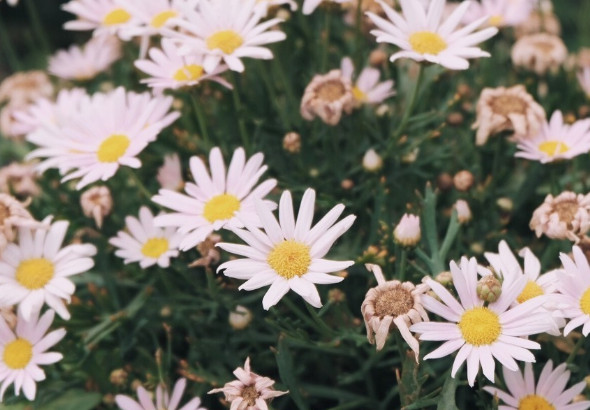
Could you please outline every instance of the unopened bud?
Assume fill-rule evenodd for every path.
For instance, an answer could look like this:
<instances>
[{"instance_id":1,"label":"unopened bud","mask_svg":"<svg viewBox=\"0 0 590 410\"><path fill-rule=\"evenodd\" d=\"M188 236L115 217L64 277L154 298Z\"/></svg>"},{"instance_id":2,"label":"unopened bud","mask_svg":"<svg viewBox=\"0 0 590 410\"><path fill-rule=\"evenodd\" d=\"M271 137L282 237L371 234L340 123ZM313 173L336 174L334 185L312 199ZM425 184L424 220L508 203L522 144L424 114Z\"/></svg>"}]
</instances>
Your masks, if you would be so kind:
<instances>
[{"instance_id":1,"label":"unopened bud","mask_svg":"<svg viewBox=\"0 0 590 410\"><path fill-rule=\"evenodd\" d=\"M288 152L294 154L300 152L301 146L301 137L299 133L293 132L289 132L284 136L283 141L283 148Z\"/></svg>"},{"instance_id":2,"label":"unopened bud","mask_svg":"<svg viewBox=\"0 0 590 410\"><path fill-rule=\"evenodd\" d=\"M510 198L504 197L500 198L495 202L500 209L501 210L505 212L511 212L513 208L513 202Z\"/></svg>"},{"instance_id":3,"label":"unopened bud","mask_svg":"<svg viewBox=\"0 0 590 410\"><path fill-rule=\"evenodd\" d=\"M230 312L229 317L229 323L231 327L235 330L243 330L249 325L253 318L251 311L244 306L238 305L234 311Z\"/></svg>"},{"instance_id":4,"label":"unopened bud","mask_svg":"<svg viewBox=\"0 0 590 410\"><path fill-rule=\"evenodd\" d=\"M369 60L370 65L375 66L379 66L383 64L387 61L388 57L387 53L380 49L375 49L370 53Z\"/></svg>"},{"instance_id":5,"label":"unopened bud","mask_svg":"<svg viewBox=\"0 0 590 410\"><path fill-rule=\"evenodd\" d=\"M381 156L373 149L369 149L365 154L362 161L363 168L369 172L373 172L377 171L382 167L383 163Z\"/></svg>"},{"instance_id":6,"label":"unopened bud","mask_svg":"<svg viewBox=\"0 0 590 410\"><path fill-rule=\"evenodd\" d=\"M446 191L450 189L453 185L453 178L450 174L445 172L445 173L440 174L437 178L437 187L442 191Z\"/></svg>"},{"instance_id":7,"label":"unopened bud","mask_svg":"<svg viewBox=\"0 0 590 410\"><path fill-rule=\"evenodd\" d=\"M457 202L454 205L454 209L455 209L457 213L458 221L462 224L469 222L472 218L472 214L468 204L465 200L460 200L455 201Z\"/></svg>"},{"instance_id":8,"label":"unopened bud","mask_svg":"<svg viewBox=\"0 0 590 410\"><path fill-rule=\"evenodd\" d=\"M124 386L127 382L128 373L125 370L121 369L114 369L110 374L109 381L115 386Z\"/></svg>"},{"instance_id":9,"label":"unopened bud","mask_svg":"<svg viewBox=\"0 0 590 410\"><path fill-rule=\"evenodd\" d=\"M472 186L474 182L474 176L470 171L466 170L462 170L457 173L453 178L453 183L456 189L463 192L469 190Z\"/></svg>"},{"instance_id":10,"label":"unopened bud","mask_svg":"<svg viewBox=\"0 0 590 410\"><path fill-rule=\"evenodd\" d=\"M479 280L477 284L476 291L479 298L484 301L490 303L497 301L501 294L502 288L502 284L495 276L491 275L486 275Z\"/></svg>"},{"instance_id":11,"label":"unopened bud","mask_svg":"<svg viewBox=\"0 0 590 410\"><path fill-rule=\"evenodd\" d=\"M452 275L450 271L444 271L440 273L435 277L435 280L444 286L450 286L453 282L453 280Z\"/></svg>"},{"instance_id":12,"label":"unopened bud","mask_svg":"<svg viewBox=\"0 0 590 410\"><path fill-rule=\"evenodd\" d=\"M415 215L408 214L404 214L400 221L394 230L394 237L395 241L403 246L408 247L412 247L416 246L419 242L421 238L420 217Z\"/></svg>"}]
</instances>

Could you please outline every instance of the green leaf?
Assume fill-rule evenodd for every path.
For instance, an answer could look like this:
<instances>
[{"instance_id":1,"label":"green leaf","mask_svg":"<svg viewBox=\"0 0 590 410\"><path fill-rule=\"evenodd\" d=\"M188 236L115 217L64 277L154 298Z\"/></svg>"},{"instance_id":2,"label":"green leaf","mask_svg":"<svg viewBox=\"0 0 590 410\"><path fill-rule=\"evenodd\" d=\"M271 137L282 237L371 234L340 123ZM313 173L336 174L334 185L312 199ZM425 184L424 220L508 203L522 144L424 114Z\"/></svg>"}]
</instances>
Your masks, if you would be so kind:
<instances>
[{"instance_id":1,"label":"green leaf","mask_svg":"<svg viewBox=\"0 0 590 410\"><path fill-rule=\"evenodd\" d=\"M102 395L99 393L86 392L82 390L77 389L75 390L71 390L55 400L42 406L44 410L92 410L102 401Z\"/></svg>"},{"instance_id":2,"label":"green leaf","mask_svg":"<svg viewBox=\"0 0 590 410\"><path fill-rule=\"evenodd\" d=\"M294 373L292 356L289 350L287 338L283 335L281 335L278 346L278 350L276 354L276 360L282 383L286 385L289 389L289 395L296 405L299 410L308 410L307 404L302 395L298 384L296 376Z\"/></svg>"},{"instance_id":3,"label":"green leaf","mask_svg":"<svg viewBox=\"0 0 590 410\"><path fill-rule=\"evenodd\" d=\"M452 377L449 375L444 383L437 408L437 410L459 410L455 402L455 396L457 385L457 379Z\"/></svg>"}]
</instances>

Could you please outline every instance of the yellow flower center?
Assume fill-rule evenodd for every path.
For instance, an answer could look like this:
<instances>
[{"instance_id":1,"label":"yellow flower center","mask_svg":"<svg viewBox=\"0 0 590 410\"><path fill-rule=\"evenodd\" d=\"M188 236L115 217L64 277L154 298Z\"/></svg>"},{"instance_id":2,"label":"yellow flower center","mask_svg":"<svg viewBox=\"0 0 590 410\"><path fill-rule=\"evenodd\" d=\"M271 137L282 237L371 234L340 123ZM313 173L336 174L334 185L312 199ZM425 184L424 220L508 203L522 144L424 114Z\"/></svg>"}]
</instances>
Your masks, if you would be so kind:
<instances>
[{"instance_id":1,"label":"yellow flower center","mask_svg":"<svg viewBox=\"0 0 590 410\"><path fill-rule=\"evenodd\" d=\"M537 395L528 395L523 398L519 403L518 410L555 410L555 407L548 402L544 397Z\"/></svg>"},{"instance_id":2,"label":"yellow flower center","mask_svg":"<svg viewBox=\"0 0 590 410\"><path fill-rule=\"evenodd\" d=\"M277 244L267 257L267 261L272 269L276 271L279 275L287 279L290 279L296 276L301 276L306 273L311 263L310 248L305 244L291 240L287 240Z\"/></svg>"},{"instance_id":3,"label":"yellow flower center","mask_svg":"<svg viewBox=\"0 0 590 410\"><path fill-rule=\"evenodd\" d=\"M491 16L488 21L489 25L492 26L498 27L502 25L504 21L504 17L501 15L493 15L495 16Z\"/></svg>"},{"instance_id":4,"label":"yellow flower center","mask_svg":"<svg viewBox=\"0 0 590 410\"><path fill-rule=\"evenodd\" d=\"M114 134L105 139L101 144L97 152L97 156L99 161L104 163L108 163L117 162L120 157L124 155L126 151L130 144L130 140L127 136L119 134Z\"/></svg>"},{"instance_id":5,"label":"yellow flower center","mask_svg":"<svg viewBox=\"0 0 590 410\"><path fill-rule=\"evenodd\" d=\"M152 27L156 28L160 28L164 26L164 25L169 19L177 16L177 12L173 10L169 10L158 13L156 16L155 15L152 19L151 23L150 23Z\"/></svg>"},{"instance_id":6,"label":"yellow flower center","mask_svg":"<svg viewBox=\"0 0 590 410\"><path fill-rule=\"evenodd\" d=\"M41 289L54 277L54 266L52 262L44 258L35 258L22 261L17 268L15 276L16 280L24 287L31 290Z\"/></svg>"},{"instance_id":7,"label":"yellow flower center","mask_svg":"<svg viewBox=\"0 0 590 410\"><path fill-rule=\"evenodd\" d=\"M155 238L151 238L146 241L141 250L142 254L147 257L157 259L169 249L169 241L165 238L161 238L157 237Z\"/></svg>"},{"instance_id":8,"label":"yellow flower center","mask_svg":"<svg viewBox=\"0 0 590 410\"><path fill-rule=\"evenodd\" d=\"M521 293L517 298L518 303L523 303L528 300L533 298L544 294L544 290L536 282L532 281L528 281L525 287Z\"/></svg>"},{"instance_id":9,"label":"yellow flower center","mask_svg":"<svg viewBox=\"0 0 590 410\"><path fill-rule=\"evenodd\" d=\"M130 20L131 16L124 8L118 8L113 10L106 15L103 20L103 24L109 26L117 25L125 23Z\"/></svg>"},{"instance_id":10,"label":"yellow flower center","mask_svg":"<svg viewBox=\"0 0 590 410\"><path fill-rule=\"evenodd\" d=\"M203 217L210 222L214 222L218 220L223 220L230 219L234 216L235 212L239 210L241 206L239 199L233 195L229 194L221 194L212 198L205 204L203 212Z\"/></svg>"},{"instance_id":11,"label":"yellow flower center","mask_svg":"<svg viewBox=\"0 0 590 410\"><path fill-rule=\"evenodd\" d=\"M542 152L551 157L567 152L569 149L568 145L560 141L550 140L551 141L546 141L538 145L538 149Z\"/></svg>"},{"instance_id":12,"label":"yellow flower center","mask_svg":"<svg viewBox=\"0 0 590 410\"><path fill-rule=\"evenodd\" d=\"M464 339L468 343L476 346L489 345L496 341L501 333L501 327L498 316L497 314L485 307L476 307L464 312L458 324Z\"/></svg>"},{"instance_id":13,"label":"yellow flower center","mask_svg":"<svg viewBox=\"0 0 590 410\"><path fill-rule=\"evenodd\" d=\"M590 315L590 288L588 288L584 293L580 299L580 308L582 312L588 315Z\"/></svg>"},{"instance_id":14,"label":"yellow flower center","mask_svg":"<svg viewBox=\"0 0 590 410\"><path fill-rule=\"evenodd\" d=\"M194 64L186 65L178 69L174 74L173 79L180 82L189 81L194 81L199 79L203 74L204 70L202 66Z\"/></svg>"},{"instance_id":15,"label":"yellow flower center","mask_svg":"<svg viewBox=\"0 0 590 410\"><path fill-rule=\"evenodd\" d=\"M420 31L412 34L409 39L410 44L413 50L421 54L431 54L435 55L439 53L447 48L447 44L441 36L436 33L429 31Z\"/></svg>"},{"instance_id":16,"label":"yellow flower center","mask_svg":"<svg viewBox=\"0 0 590 410\"><path fill-rule=\"evenodd\" d=\"M16 370L25 368L29 363L33 355L33 347L30 342L24 339L19 338L5 345L3 356L3 360L7 367Z\"/></svg>"},{"instance_id":17,"label":"yellow flower center","mask_svg":"<svg viewBox=\"0 0 590 410\"><path fill-rule=\"evenodd\" d=\"M244 41L242 37L236 32L232 30L222 30L224 31L219 31L213 34L207 38L206 43L209 50L220 49L223 53L227 54L231 54L238 48L242 45Z\"/></svg>"},{"instance_id":18,"label":"yellow flower center","mask_svg":"<svg viewBox=\"0 0 590 410\"><path fill-rule=\"evenodd\" d=\"M360 90L356 85L354 88L353 86L352 92L355 99L356 100L360 102L363 102L367 100L367 95L364 91Z\"/></svg>"}]
</instances>

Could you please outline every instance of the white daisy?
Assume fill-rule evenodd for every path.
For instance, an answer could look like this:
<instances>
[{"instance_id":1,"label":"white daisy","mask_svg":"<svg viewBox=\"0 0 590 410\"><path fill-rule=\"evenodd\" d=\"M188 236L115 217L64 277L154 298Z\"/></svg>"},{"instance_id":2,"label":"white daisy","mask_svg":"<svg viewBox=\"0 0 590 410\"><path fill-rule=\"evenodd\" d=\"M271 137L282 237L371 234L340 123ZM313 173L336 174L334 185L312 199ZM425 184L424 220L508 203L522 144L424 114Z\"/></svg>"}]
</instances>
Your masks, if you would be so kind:
<instances>
[{"instance_id":1,"label":"white daisy","mask_svg":"<svg viewBox=\"0 0 590 410\"><path fill-rule=\"evenodd\" d=\"M15 395L20 395L21 387L26 398L32 401L36 395L36 383L45 379L45 373L39 366L56 363L63 358L61 353L46 351L60 341L66 334L65 329L58 329L46 334L54 319L54 310L49 310L40 317L37 311L27 321L19 314L14 332L0 316L0 380L2 384L0 391L0 401L1 403L5 392L10 385L14 384Z\"/></svg>"},{"instance_id":2,"label":"white daisy","mask_svg":"<svg viewBox=\"0 0 590 410\"><path fill-rule=\"evenodd\" d=\"M590 401L578 401L572 403L573 399L585 389L586 381L579 382L568 389L564 390L570 378L570 372L567 368L567 363L562 363L553 370L553 362L549 360L544 367L536 384L532 366L530 363L525 363L524 373L503 368L504 381L508 392L489 386L484 387L484 390L502 400L507 405L499 405L498 410L520 410L524 409L549 410L584 410L590 408Z\"/></svg>"},{"instance_id":3,"label":"white daisy","mask_svg":"<svg viewBox=\"0 0 590 410\"><path fill-rule=\"evenodd\" d=\"M433 322L413 324L409 330L420 334L420 340L446 341L441 346L424 357L425 360L444 357L458 350L450 375L454 377L463 362L467 361L467 380L472 387L481 364L485 377L494 382L495 358L506 367L514 371L519 369L514 359L533 363L536 359L528 349L540 349L540 344L522 337L544 332L550 328L545 312L538 308L546 301L544 296L536 297L510 308L517 296L522 293L527 281L524 276L510 283L503 282L501 296L494 302L484 306L484 301L478 298L476 290L477 284L477 262L475 258L468 259L463 257L459 266L453 261L450 265L454 288L459 296L460 302L441 284L429 278L425 281L443 303L428 295L422 297L423 307L447 320L449 323Z\"/></svg>"},{"instance_id":4,"label":"white daisy","mask_svg":"<svg viewBox=\"0 0 590 410\"><path fill-rule=\"evenodd\" d=\"M10 243L2 253L0 257L0 306L9 306L19 304L18 311L27 321L36 312L40 311L44 303L51 307L64 319L69 319L70 315L64 304L65 299L69 304L70 296L75 292L75 285L68 277L85 272L95 266L92 258L96 253L96 247L90 244L73 244L61 248L69 223L65 221L58 221L53 223L46 229L40 229L34 230L26 228L19 228L18 243ZM44 219L44 223L49 224L51 217Z\"/></svg>"},{"instance_id":5,"label":"white daisy","mask_svg":"<svg viewBox=\"0 0 590 410\"><path fill-rule=\"evenodd\" d=\"M58 168L63 177L62 182L78 178L82 178L75 187L79 189L98 180L107 180L113 176L121 165L137 168L141 167L141 161L135 157L150 143L154 141L160 132L178 118L179 112L168 113L173 101L172 97L152 97L150 93L137 94L120 87L107 94L100 93L94 94L78 115L74 115L59 129L46 129L29 135L26 139L40 147L28 154L28 158L47 158L36 167L41 173L50 168Z\"/></svg>"},{"instance_id":6,"label":"white daisy","mask_svg":"<svg viewBox=\"0 0 590 410\"><path fill-rule=\"evenodd\" d=\"M565 337L574 329L583 325L582 332L585 337L590 333L590 267L587 259L583 252L578 246L574 246L572 250L574 260L564 253L559 254L561 261L565 270L565 274L559 276L559 289L562 295L560 308L563 313L565 318L571 319L568 324L563 328Z\"/></svg>"},{"instance_id":7,"label":"white daisy","mask_svg":"<svg viewBox=\"0 0 590 410\"><path fill-rule=\"evenodd\" d=\"M498 27L516 26L522 23L528 19L534 7L533 1L529 0L481 0L481 2L475 1L463 17L462 23L469 24L481 18L487 18L487 25Z\"/></svg>"},{"instance_id":8,"label":"white daisy","mask_svg":"<svg viewBox=\"0 0 590 410\"><path fill-rule=\"evenodd\" d=\"M302 11L304 15L308 15L312 13L323 1L331 3L336 3L341 4L350 3L354 0L304 0L303 4Z\"/></svg>"},{"instance_id":9,"label":"white daisy","mask_svg":"<svg viewBox=\"0 0 590 410\"><path fill-rule=\"evenodd\" d=\"M82 81L91 79L107 69L117 60L121 57L121 46L120 42L116 37L106 34L100 36L94 37L81 47L76 45L71 46L68 50L60 50L49 58L48 72L62 79L78 80Z\"/></svg>"},{"instance_id":10,"label":"white daisy","mask_svg":"<svg viewBox=\"0 0 590 410\"><path fill-rule=\"evenodd\" d=\"M400 58L409 58L419 62L425 61L441 65L452 70L463 70L469 67L468 58L490 57L490 54L476 47L477 44L490 38L498 32L497 28L491 27L475 32L478 27L485 23L488 17L483 17L464 27L456 30L458 24L470 5L470 1L463 1L445 21L441 23L441 19L445 6L446 0L432 0L427 11L418 0L400 0L403 13L403 17L384 2L378 0L390 21L370 12L366 13L378 28L370 32L377 37L377 43L385 42L393 44L402 49L389 58L392 62Z\"/></svg>"},{"instance_id":11,"label":"white daisy","mask_svg":"<svg viewBox=\"0 0 590 410\"><path fill-rule=\"evenodd\" d=\"M379 70L371 67L365 67L361 72L354 84L352 92L358 106L364 103L373 104L378 104L396 93L393 89L394 84L393 80L389 80L379 83L380 75ZM352 60L348 57L344 57L341 62L341 72L343 77L353 83L354 66Z\"/></svg>"},{"instance_id":12,"label":"white daisy","mask_svg":"<svg viewBox=\"0 0 590 410\"><path fill-rule=\"evenodd\" d=\"M170 264L170 258L178 257L178 245L182 238L182 234L178 233L175 228L168 228L164 229L156 228L154 224L154 218L149 208L142 206L139 213L139 219L128 215L125 220L127 229L129 230L130 234L124 231L119 231L117 237L110 238L109 243L119 248L115 253L117 257L124 258L124 264L139 262L141 268L146 268L157 264L163 268L167 268Z\"/></svg>"},{"instance_id":13,"label":"white daisy","mask_svg":"<svg viewBox=\"0 0 590 410\"><path fill-rule=\"evenodd\" d=\"M119 0L72 0L62 6L63 10L76 15L77 19L65 23L63 27L67 30L81 31L94 30L95 35L105 34L103 33L117 34L122 27L135 23L136 18L127 9L121 6Z\"/></svg>"},{"instance_id":14,"label":"white daisy","mask_svg":"<svg viewBox=\"0 0 590 410\"><path fill-rule=\"evenodd\" d=\"M162 227L169 226L177 227L180 232L187 235L180 243L180 249L184 251L189 250L203 241L213 232L223 228L228 229L242 227L245 220L255 225L259 224L254 204L255 200L264 198L276 185L276 179L269 179L254 187L268 167L262 165L264 157L262 153L257 153L247 161L243 147L236 149L226 173L226 169L220 148L216 147L210 151L209 157L210 175L201 159L196 156L191 157L189 164L195 183L187 182L184 188L186 195L167 189L161 189L158 194L152 198L153 201L177 212L156 216L154 225ZM264 201L266 206L273 210L276 205L270 201Z\"/></svg>"},{"instance_id":15,"label":"white daisy","mask_svg":"<svg viewBox=\"0 0 590 410\"><path fill-rule=\"evenodd\" d=\"M187 86L193 86L198 84L204 80L209 80L217 82L228 88L232 88L231 84L218 75L227 70L227 66L223 64L219 65L210 73L206 73L203 67L205 56L201 54L191 54L184 56L180 54L178 48L171 39L163 38L161 42L162 49L156 48L150 48L149 53L150 59L137 60L134 64L138 68L152 77L140 81L155 89L174 89Z\"/></svg>"},{"instance_id":16,"label":"white daisy","mask_svg":"<svg viewBox=\"0 0 590 410\"><path fill-rule=\"evenodd\" d=\"M499 245L499 253L486 252L484 255L495 271L501 275L504 281L512 282L524 276L527 280L526 284L523 290L514 301L512 305L515 306L537 296L546 295L546 301L542 307L552 317L554 326L548 333L555 335L560 335L559 329L565 325L561 312L557 309L559 301L557 296L558 290L558 278L563 272L559 270L551 271L541 275L541 265L539 260L532 252L529 248L525 247L519 252L519 256L524 257L524 269L521 268L520 264L510 249L506 241L502 240Z\"/></svg>"},{"instance_id":17,"label":"white daisy","mask_svg":"<svg viewBox=\"0 0 590 410\"><path fill-rule=\"evenodd\" d=\"M273 306L291 289L301 296L311 305L317 308L323 306L315 284L332 284L342 281L343 277L326 274L340 271L352 265L354 261L334 261L323 259L335 241L350 228L356 218L353 214L334 224L345 208L340 204L331 209L313 228L311 227L314 214L315 193L314 189L307 189L304 194L296 221L293 212L293 206L290 192L285 190L281 196L279 207L279 223L275 218L270 209L258 201L255 208L262 223L265 234L248 220L243 220L247 230L232 229L247 245L220 243L216 245L227 251L247 258L228 261L218 267L218 272L223 271L225 276L240 279L249 279L238 288L251 291L271 284L262 301L265 310Z\"/></svg>"},{"instance_id":18,"label":"white daisy","mask_svg":"<svg viewBox=\"0 0 590 410\"><path fill-rule=\"evenodd\" d=\"M141 386L137 389L138 402L125 395L117 395L115 398L116 403L121 410L155 410L160 409L173 410L177 409L185 389L186 385L186 379L181 377L175 384L171 396L166 388L159 384L156 390L156 399L155 406L150 393L146 389ZM196 396L178 410L207 410L201 406L201 399Z\"/></svg>"},{"instance_id":19,"label":"white daisy","mask_svg":"<svg viewBox=\"0 0 590 410\"><path fill-rule=\"evenodd\" d=\"M590 152L590 119L579 120L570 125L565 124L562 113L558 110L553 113L549 122L545 122L537 134L519 137L517 141L517 146L519 150L514 156L546 163L566 159L571 159L575 157Z\"/></svg>"},{"instance_id":20,"label":"white daisy","mask_svg":"<svg viewBox=\"0 0 590 410\"><path fill-rule=\"evenodd\" d=\"M198 12L186 15L184 19L176 21L182 31L178 32L170 30L166 31L166 36L171 37L182 44L182 50L188 54L206 54L203 65L207 73L212 73L223 60L231 70L241 72L245 70L241 58L246 57L261 59L273 59L273 54L269 49L260 46L284 40L287 36L282 32L274 29L268 30L283 20L277 18L271 19L259 24L264 10L256 5L256 0L200 0Z\"/></svg>"}]
</instances>

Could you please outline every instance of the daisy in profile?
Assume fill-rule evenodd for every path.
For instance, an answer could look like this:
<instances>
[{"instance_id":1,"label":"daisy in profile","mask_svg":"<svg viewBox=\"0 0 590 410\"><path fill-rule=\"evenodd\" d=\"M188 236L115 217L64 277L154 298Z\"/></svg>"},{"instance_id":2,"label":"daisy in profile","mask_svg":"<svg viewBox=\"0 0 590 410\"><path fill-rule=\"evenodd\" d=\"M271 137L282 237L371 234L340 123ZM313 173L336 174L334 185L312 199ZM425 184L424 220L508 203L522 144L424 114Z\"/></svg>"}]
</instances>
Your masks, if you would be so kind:
<instances>
[{"instance_id":1,"label":"daisy in profile","mask_svg":"<svg viewBox=\"0 0 590 410\"><path fill-rule=\"evenodd\" d=\"M243 227L244 220L258 226L259 221L255 208L255 200L264 198L276 185L276 179L268 179L256 186L268 166L262 165L264 157L262 153L257 153L246 162L245 150L241 147L235 150L227 171L220 148L216 147L210 151L209 160L210 174L201 158L195 156L191 157L189 165L195 183L187 182L184 188L186 195L167 189L162 189L151 200L175 212L156 216L154 225L162 227L176 227L180 233L187 234L178 246L184 251L191 249L203 241L213 232L223 228L227 229ZM264 200L265 206L274 209L274 202Z\"/></svg>"},{"instance_id":2,"label":"daisy in profile","mask_svg":"<svg viewBox=\"0 0 590 410\"><path fill-rule=\"evenodd\" d=\"M303 4L302 11L304 15L308 15L314 12L317 7L324 1L328 3L336 3L341 4L350 3L354 0L304 0Z\"/></svg>"},{"instance_id":3,"label":"daisy in profile","mask_svg":"<svg viewBox=\"0 0 590 410\"><path fill-rule=\"evenodd\" d=\"M158 384L156 391L156 399L155 406L153 401L152 396L144 387L140 386L137 389L138 402L128 396L119 394L115 398L116 403L121 410L153 410L158 409L177 410L207 410L201 406L201 401L199 397L195 397L182 407L178 408L180 402L186 386L186 378L181 378L175 383L171 397L165 386Z\"/></svg>"},{"instance_id":4,"label":"daisy in profile","mask_svg":"<svg viewBox=\"0 0 590 410\"><path fill-rule=\"evenodd\" d=\"M27 139L40 147L29 153L28 158L46 158L36 167L41 173L50 168L58 168L63 177L61 182L81 178L75 188L79 189L98 180L106 181L112 177L122 165L134 168L141 168L141 161L136 157L147 145L155 140L160 132L178 118L179 112L168 112L172 104L172 97L153 97L149 93L137 94L120 87L106 94L100 93L94 94L78 115L72 116L69 121L57 130L47 129L42 132L30 134Z\"/></svg>"},{"instance_id":5,"label":"daisy in profile","mask_svg":"<svg viewBox=\"0 0 590 410\"><path fill-rule=\"evenodd\" d=\"M382 1L379 1L389 20L380 17L376 14L368 12L369 17L378 28L370 32L375 35L378 43L385 42L393 44L402 49L389 57L392 62L400 58L409 58L419 62L424 61L441 65L452 70L463 70L469 67L467 59L483 57L487 57L491 55L475 46L493 36L499 31L496 27L489 27L479 31L474 31L489 19L485 16L462 28L456 29L470 5L469 1L462 2L445 21L441 22L441 18L445 7L446 0L431 0L427 11L420 1L410 0L400 0L403 16L399 14L392 8Z\"/></svg>"},{"instance_id":6,"label":"daisy in profile","mask_svg":"<svg viewBox=\"0 0 590 410\"><path fill-rule=\"evenodd\" d=\"M53 310L49 310L40 317L37 311L27 321L19 314L17 320L16 329L12 330L1 316L0 319L0 382L2 382L0 389L0 402L2 402L4 394L10 385L14 384L15 395L20 395L21 387L26 398L32 401L36 395L36 383L45 379L45 373L40 366L56 363L63 358L62 354L55 352L46 352L63 338L66 333L65 329L58 329L48 333L47 332L53 322L55 314Z\"/></svg>"},{"instance_id":7,"label":"daisy in profile","mask_svg":"<svg viewBox=\"0 0 590 410\"><path fill-rule=\"evenodd\" d=\"M579 120L570 125L565 124L562 113L558 110L553 113L549 122L542 125L540 131L534 135L523 136L518 139L517 146L519 150L514 156L538 161L542 163L547 163L559 160L569 159L590 152L590 119Z\"/></svg>"},{"instance_id":8,"label":"daisy in profile","mask_svg":"<svg viewBox=\"0 0 590 410\"><path fill-rule=\"evenodd\" d=\"M448 322L425 322L412 325L409 330L420 334L420 340L445 341L440 347L425 356L424 360L440 358L458 351L450 374L453 378L463 363L467 360L467 377L469 385L473 386L481 364L484 376L494 382L495 359L512 371L519 370L516 361L534 362L535 358L529 349L541 349L539 344L523 337L544 332L550 328L545 311L538 308L546 301L544 296L533 298L511 308L513 301L523 292L527 279L523 277L511 282L503 281L501 294L496 301L484 306L484 301L477 296L477 262L475 258L468 259L463 256L459 266L453 260L450 265L454 287L459 297L459 301L441 284L431 279L425 280L440 301L428 295L422 297L423 307L444 319Z\"/></svg>"},{"instance_id":9,"label":"daisy in profile","mask_svg":"<svg viewBox=\"0 0 590 410\"><path fill-rule=\"evenodd\" d=\"M245 258L228 261L218 267L218 272L223 271L225 276L248 280L238 288L250 291L270 285L262 301L265 311L275 305L289 290L293 290L301 296L311 305L317 308L323 306L315 284L333 284L342 281L344 277L327 274L340 271L352 265L354 261L332 261L324 258L335 241L351 227L355 219L353 214L335 223L344 210L344 205L340 204L331 209L316 225L312 227L314 213L315 193L314 189L307 189L302 199L297 218L294 218L292 199L289 191L284 191L281 197L279 207L279 222L269 208L257 201L256 210L261 221L265 232L260 231L252 222L244 219L245 229L232 229L246 244L220 243L216 246Z\"/></svg>"},{"instance_id":10,"label":"daisy in profile","mask_svg":"<svg viewBox=\"0 0 590 410\"><path fill-rule=\"evenodd\" d=\"M564 336L566 336L574 329L583 325L582 330L582 335L587 336L590 332L590 267L587 259L580 247L574 246L572 250L573 255L573 259L563 253L559 254L566 274L560 276L559 289L562 296L560 307L565 317L570 320L564 328Z\"/></svg>"},{"instance_id":11,"label":"daisy in profile","mask_svg":"<svg viewBox=\"0 0 590 410\"><path fill-rule=\"evenodd\" d=\"M269 49L261 46L283 40L287 37L283 32L270 28L280 23L281 19L275 18L259 23L265 10L257 6L256 0L200 0L198 12L189 14L183 19L176 21L181 31L166 30L166 35L181 44L183 53L190 54L206 54L203 64L206 73L213 73L223 60L232 71L243 72L245 67L240 59L247 57L258 59L273 59L273 54Z\"/></svg>"},{"instance_id":12,"label":"daisy in profile","mask_svg":"<svg viewBox=\"0 0 590 410\"><path fill-rule=\"evenodd\" d=\"M505 405L497 407L501 410L513 410L525 409L548 410L556 409L563 410L584 410L590 408L590 401L580 401L572 402L575 397L582 393L586 386L586 381L579 382L568 389L564 390L570 378L570 372L567 368L567 363L562 363L553 370L553 363L550 359L543 368L536 383L531 363L525 363L524 374L519 371L512 371L503 366L504 381L509 392L490 386L483 387L485 391L499 398Z\"/></svg>"},{"instance_id":13,"label":"daisy in profile","mask_svg":"<svg viewBox=\"0 0 590 410\"><path fill-rule=\"evenodd\" d=\"M121 28L134 23L136 19L129 10L121 6L119 0L72 0L62 6L63 10L75 15L77 19L66 22L63 27L67 30L80 31L94 30L94 35L98 35L108 33L113 34L117 34Z\"/></svg>"},{"instance_id":14,"label":"daisy in profile","mask_svg":"<svg viewBox=\"0 0 590 410\"><path fill-rule=\"evenodd\" d=\"M69 277L90 270L94 265L93 257L96 253L96 247L90 244L73 244L61 248L69 225L68 221L58 221L53 223L46 229L37 229L19 228L18 243L9 243L0 257L0 306L7 306L18 305L19 314L23 316L24 320L28 320L46 304L57 312L64 319L68 320L70 315L63 301L70 302L70 296L75 292L75 286ZM49 224L51 216L42 222Z\"/></svg>"},{"instance_id":15,"label":"daisy in profile","mask_svg":"<svg viewBox=\"0 0 590 410\"><path fill-rule=\"evenodd\" d=\"M125 219L126 225L129 232L119 231L117 236L110 239L108 243L120 249L115 251L115 255L124 259L124 264L139 262L141 268L146 268L156 264L163 268L167 268L170 264L170 258L178 257L178 246L183 236L174 228L161 229L154 226L154 217L149 208L144 206L140 208L139 219L128 215Z\"/></svg>"},{"instance_id":16,"label":"daisy in profile","mask_svg":"<svg viewBox=\"0 0 590 410\"><path fill-rule=\"evenodd\" d=\"M393 89L394 84L393 80L389 80L379 83L380 75L379 70L371 67L365 67L361 72L353 86L352 91L357 106L364 104L377 104L382 102L396 93ZM354 66L352 60L348 57L344 57L341 63L341 72L343 77L348 79L353 84Z\"/></svg>"},{"instance_id":17,"label":"daisy in profile","mask_svg":"<svg viewBox=\"0 0 590 410\"><path fill-rule=\"evenodd\" d=\"M121 45L119 40L113 36L107 34L94 37L81 47L76 45L71 46L68 50L60 50L49 58L48 72L58 77L63 79L83 81L92 79L102 72L106 70L116 61L121 57Z\"/></svg>"},{"instance_id":18,"label":"daisy in profile","mask_svg":"<svg viewBox=\"0 0 590 410\"><path fill-rule=\"evenodd\" d=\"M179 49L171 39L163 38L161 42L161 49L157 48L150 48L149 53L150 59L144 59L138 60L134 63L136 67L151 77L140 81L155 89L173 89L198 85L201 81L208 80L217 82L230 89L234 87L219 75L227 70L227 66L223 64L218 65L213 71L209 73L205 72L203 65L205 56L201 54L191 54L184 56L179 53Z\"/></svg>"}]
</instances>

